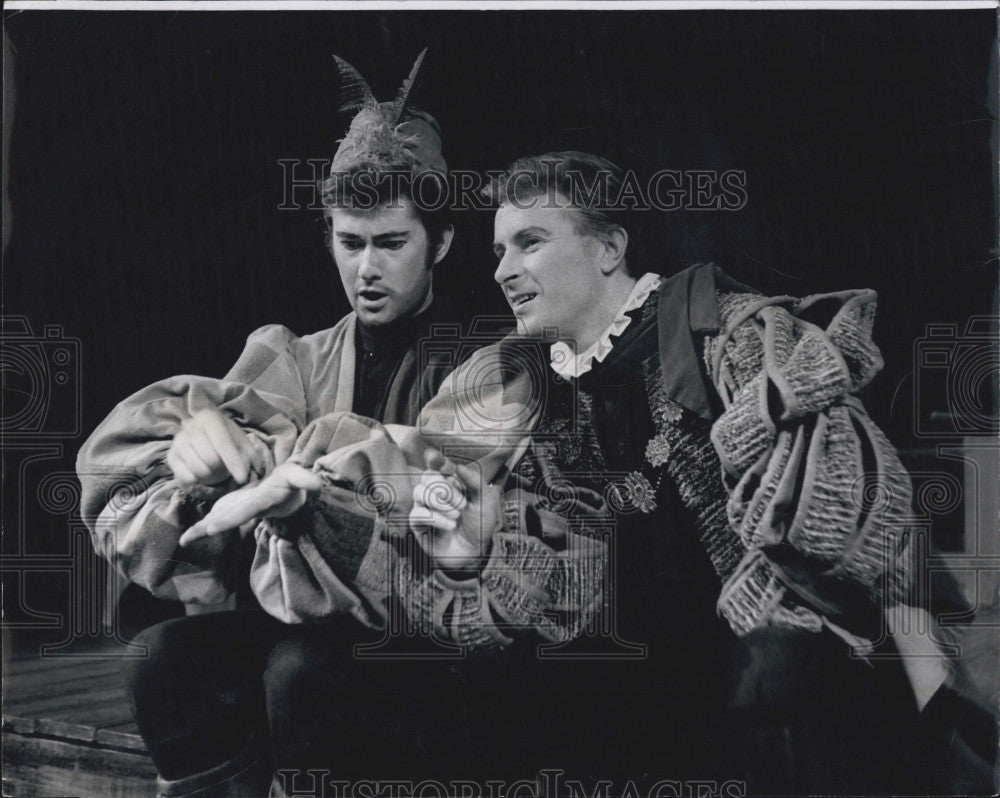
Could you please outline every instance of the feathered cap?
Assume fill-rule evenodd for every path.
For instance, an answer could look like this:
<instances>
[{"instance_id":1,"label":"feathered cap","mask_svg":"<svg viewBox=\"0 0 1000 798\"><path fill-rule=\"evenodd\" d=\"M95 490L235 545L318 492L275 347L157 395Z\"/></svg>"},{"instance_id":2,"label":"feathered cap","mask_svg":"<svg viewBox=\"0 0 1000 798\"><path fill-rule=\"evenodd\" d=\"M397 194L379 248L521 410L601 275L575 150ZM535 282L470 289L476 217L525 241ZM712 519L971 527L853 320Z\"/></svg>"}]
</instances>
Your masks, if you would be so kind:
<instances>
[{"instance_id":1,"label":"feathered cap","mask_svg":"<svg viewBox=\"0 0 1000 798\"><path fill-rule=\"evenodd\" d=\"M341 141L331 166L331 172L346 172L357 168L390 170L408 166L413 173L428 171L446 173L447 166L442 154L442 140L440 126L430 114L412 107L408 102L416 77L427 51L426 47L419 55L393 101L379 103L367 82L355 68L338 56L334 55L341 77L341 112L357 111L346 135Z\"/></svg>"}]
</instances>

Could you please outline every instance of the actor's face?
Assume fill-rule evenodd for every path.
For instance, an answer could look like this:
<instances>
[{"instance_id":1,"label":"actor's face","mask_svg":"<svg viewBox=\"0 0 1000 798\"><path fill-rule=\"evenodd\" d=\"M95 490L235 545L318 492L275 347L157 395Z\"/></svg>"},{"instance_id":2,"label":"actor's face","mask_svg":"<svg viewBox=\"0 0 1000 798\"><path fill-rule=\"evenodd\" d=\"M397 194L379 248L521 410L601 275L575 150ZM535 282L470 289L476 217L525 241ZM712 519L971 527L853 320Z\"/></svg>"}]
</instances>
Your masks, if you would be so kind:
<instances>
[{"instance_id":1,"label":"actor's face","mask_svg":"<svg viewBox=\"0 0 1000 798\"><path fill-rule=\"evenodd\" d=\"M595 300L604 283L599 265L600 242L594 237L577 233L574 210L560 207L545 207L544 198L539 198L524 210L508 204L500 206L495 218L494 250L500 262L494 276L501 287L518 321L519 331L524 335L541 336L547 328L554 328L559 339L580 342L580 333L588 327L587 314L596 304Z\"/></svg>"},{"instance_id":2,"label":"actor's face","mask_svg":"<svg viewBox=\"0 0 1000 798\"><path fill-rule=\"evenodd\" d=\"M450 243L451 234L448 230L441 244L432 251L427 232L409 200L402 200L397 207L382 206L364 211L333 209L330 213L332 223L331 248L347 297L361 322L367 325L383 325L417 312L429 297L432 283L432 266L443 258Z\"/></svg>"}]
</instances>

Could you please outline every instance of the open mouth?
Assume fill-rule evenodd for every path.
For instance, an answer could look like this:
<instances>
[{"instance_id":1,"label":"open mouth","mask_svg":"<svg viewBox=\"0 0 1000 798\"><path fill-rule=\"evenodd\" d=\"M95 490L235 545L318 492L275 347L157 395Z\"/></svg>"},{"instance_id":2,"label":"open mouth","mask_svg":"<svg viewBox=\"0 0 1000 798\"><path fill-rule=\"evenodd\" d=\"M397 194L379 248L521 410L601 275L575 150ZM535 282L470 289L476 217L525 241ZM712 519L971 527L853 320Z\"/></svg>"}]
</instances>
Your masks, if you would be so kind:
<instances>
[{"instance_id":1,"label":"open mouth","mask_svg":"<svg viewBox=\"0 0 1000 798\"><path fill-rule=\"evenodd\" d=\"M525 292L523 293L509 295L509 302L512 308L516 308L522 306L536 297L538 293L532 292Z\"/></svg>"},{"instance_id":2,"label":"open mouth","mask_svg":"<svg viewBox=\"0 0 1000 798\"><path fill-rule=\"evenodd\" d=\"M388 295L383 292L371 289L366 289L358 292L358 296L370 302L375 302L384 298Z\"/></svg>"}]
</instances>

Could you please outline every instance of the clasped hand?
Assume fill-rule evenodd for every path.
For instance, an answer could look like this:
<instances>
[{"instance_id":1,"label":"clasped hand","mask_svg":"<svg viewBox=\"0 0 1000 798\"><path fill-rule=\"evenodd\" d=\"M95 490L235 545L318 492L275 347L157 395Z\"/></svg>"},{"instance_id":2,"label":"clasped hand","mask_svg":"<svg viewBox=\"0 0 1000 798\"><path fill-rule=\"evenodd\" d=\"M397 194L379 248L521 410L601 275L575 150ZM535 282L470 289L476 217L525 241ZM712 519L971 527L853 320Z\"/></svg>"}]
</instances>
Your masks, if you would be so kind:
<instances>
[{"instance_id":1,"label":"clasped hand","mask_svg":"<svg viewBox=\"0 0 1000 798\"><path fill-rule=\"evenodd\" d=\"M455 465L433 448L424 455L427 468L413 490L413 508L410 513L410 524L422 546L436 563L445 569L464 569L474 565L486 552L493 535L502 528L503 518L500 488L485 482L481 473L470 465Z\"/></svg>"}]
</instances>

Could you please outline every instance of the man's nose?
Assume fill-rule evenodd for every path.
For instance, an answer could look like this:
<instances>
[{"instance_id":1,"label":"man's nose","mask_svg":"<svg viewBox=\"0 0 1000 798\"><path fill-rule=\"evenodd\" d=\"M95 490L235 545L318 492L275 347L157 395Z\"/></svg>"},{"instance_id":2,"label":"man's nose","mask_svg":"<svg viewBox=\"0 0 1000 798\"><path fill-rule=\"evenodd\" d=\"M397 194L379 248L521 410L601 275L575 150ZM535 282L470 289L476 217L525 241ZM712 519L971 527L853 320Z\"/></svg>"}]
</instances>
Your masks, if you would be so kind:
<instances>
[{"instance_id":1,"label":"man's nose","mask_svg":"<svg viewBox=\"0 0 1000 798\"><path fill-rule=\"evenodd\" d=\"M494 274L494 278L497 283L502 285L507 280L514 278L520 273L521 269L520 262L515 253L508 251L501 258Z\"/></svg>"},{"instance_id":2,"label":"man's nose","mask_svg":"<svg viewBox=\"0 0 1000 798\"><path fill-rule=\"evenodd\" d=\"M376 248L371 246L366 246L360 255L360 262L358 272L359 278L367 282L380 279L381 275L380 260Z\"/></svg>"}]
</instances>

